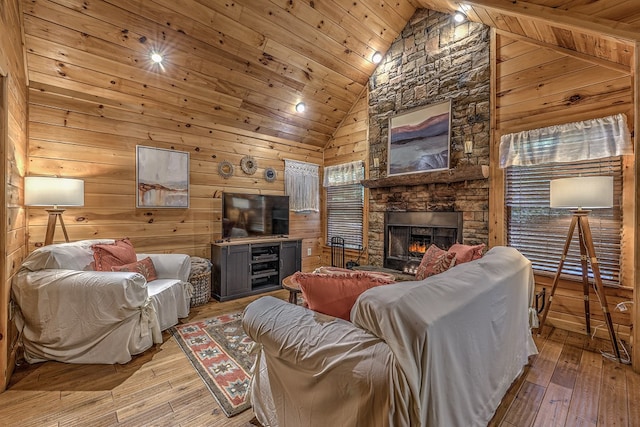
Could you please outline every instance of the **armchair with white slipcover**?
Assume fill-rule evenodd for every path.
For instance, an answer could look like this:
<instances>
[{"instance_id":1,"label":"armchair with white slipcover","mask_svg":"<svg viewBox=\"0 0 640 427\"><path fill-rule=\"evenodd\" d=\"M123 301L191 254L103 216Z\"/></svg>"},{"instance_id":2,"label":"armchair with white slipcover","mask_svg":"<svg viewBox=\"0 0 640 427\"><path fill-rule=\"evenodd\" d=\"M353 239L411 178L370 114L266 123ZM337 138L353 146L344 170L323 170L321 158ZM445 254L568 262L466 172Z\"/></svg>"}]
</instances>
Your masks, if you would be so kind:
<instances>
[{"instance_id":1,"label":"armchair with white slipcover","mask_svg":"<svg viewBox=\"0 0 640 427\"><path fill-rule=\"evenodd\" d=\"M114 244L110 238L49 245L39 248L27 256L12 283L13 297L19 308L16 320L26 359L29 363L51 360L70 363L127 363L134 354L142 353L154 344L162 342L162 331L178 323L178 319L188 316L192 287L188 282L190 267L190 256L180 254L136 254L137 259L151 258L158 278L148 281L142 274L134 272L93 271L93 244Z\"/></svg>"}]
</instances>

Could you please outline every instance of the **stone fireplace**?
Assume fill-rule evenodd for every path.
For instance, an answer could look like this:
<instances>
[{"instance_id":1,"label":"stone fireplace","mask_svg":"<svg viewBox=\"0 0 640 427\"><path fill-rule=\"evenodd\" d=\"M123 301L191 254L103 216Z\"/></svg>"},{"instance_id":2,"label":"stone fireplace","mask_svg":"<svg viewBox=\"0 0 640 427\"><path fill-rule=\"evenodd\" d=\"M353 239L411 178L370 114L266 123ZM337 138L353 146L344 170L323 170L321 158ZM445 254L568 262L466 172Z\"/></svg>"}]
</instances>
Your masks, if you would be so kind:
<instances>
[{"instance_id":1,"label":"stone fireplace","mask_svg":"<svg viewBox=\"0 0 640 427\"><path fill-rule=\"evenodd\" d=\"M413 234L414 246L406 247L406 255L395 243L389 244L388 217L400 213L455 213L458 225L455 240L465 244L489 243L489 185L486 174L468 176L461 171L489 165L490 117L490 32L488 27L476 23L454 24L450 15L419 8L388 51L369 80L368 139L369 147L368 172L369 204L368 227L368 264L402 270L405 265L386 260L388 254L401 260L421 258L420 253L431 242L447 248L450 227L434 227L428 222L418 221L416 226L410 226L408 234ZM390 118L418 107L451 100L450 159L449 170L409 174L403 179L393 179L401 176L388 176L387 154ZM465 153L464 146L468 140L472 145L472 153Z\"/></svg>"},{"instance_id":2,"label":"stone fireplace","mask_svg":"<svg viewBox=\"0 0 640 427\"><path fill-rule=\"evenodd\" d=\"M390 261L385 261L389 248L388 224L397 224L407 216L415 228L413 235L429 234L431 240L423 239L423 246L433 243L444 249L449 247L449 240L444 240L452 233L446 229L456 228L455 241L469 245L489 242L489 212L488 208L489 192L487 179L478 179L473 181L423 185L370 188L368 240L368 264L402 271L405 264L398 264L394 267L387 267ZM417 254L422 251L420 245L415 245L413 253L409 258L422 258ZM413 218L420 213L422 218Z\"/></svg>"},{"instance_id":3,"label":"stone fireplace","mask_svg":"<svg viewBox=\"0 0 640 427\"><path fill-rule=\"evenodd\" d=\"M462 232L463 222L462 213L458 212L386 212L385 217L384 267L396 270L402 270L407 262L412 261L420 262L426 250L432 243L443 249L447 249L456 242L462 242Z\"/></svg>"}]
</instances>

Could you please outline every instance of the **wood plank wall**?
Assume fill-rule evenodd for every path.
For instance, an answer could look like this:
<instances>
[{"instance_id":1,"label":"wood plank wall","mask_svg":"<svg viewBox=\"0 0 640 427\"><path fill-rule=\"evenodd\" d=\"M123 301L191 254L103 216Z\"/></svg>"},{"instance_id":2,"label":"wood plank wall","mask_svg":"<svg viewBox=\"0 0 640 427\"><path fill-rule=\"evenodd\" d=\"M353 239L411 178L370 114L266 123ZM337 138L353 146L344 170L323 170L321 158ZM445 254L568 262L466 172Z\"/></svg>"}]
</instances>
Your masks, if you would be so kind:
<instances>
[{"instance_id":1,"label":"wood plank wall","mask_svg":"<svg viewBox=\"0 0 640 427\"><path fill-rule=\"evenodd\" d=\"M22 207L23 182L26 166L27 124L27 87L25 66L22 43L21 24L22 17L18 2L6 1L0 8L0 80L0 150L3 160L1 169L3 208L1 214L0 243L2 262L0 277L0 346L0 392L5 389L14 367L16 331L9 319L9 304L11 280L26 253L26 215Z\"/></svg>"},{"instance_id":2,"label":"wood plank wall","mask_svg":"<svg viewBox=\"0 0 640 427\"><path fill-rule=\"evenodd\" d=\"M565 49L552 49L521 37L498 31L495 36L496 58L494 66L495 78L495 122L491 164L498 164L499 141L502 134L570 122L585 120L620 113L625 113L632 132L634 127L634 113L631 70L620 65L580 56L573 56ZM622 289L607 289L609 309L621 337L628 339L632 322L629 312L623 313L614 309L618 302L632 300L635 283L634 268L635 248L634 239L635 231L634 210L635 188L633 172L635 160L630 156L625 156L623 207L623 224ZM559 287L549 314L548 323L562 328L581 332L585 332L582 286L574 282L563 282ZM506 221L504 205L500 197L504 194L504 173L494 166L490 180L493 195L491 199L490 245L504 244L506 240ZM603 320L602 312L596 296L591 296L593 320ZM550 291L551 277L537 277L537 288L545 287ZM608 338L606 328L600 328L597 332L604 338Z\"/></svg>"},{"instance_id":3,"label":"wood plank wall","mask_svg":"<svg viewBox=\"0 0 640 427\"><path fill-rule=\"evenodd\" d=\"M640 123L640 93L640 82L638 78L640 75L640 42L636 41L633 58L633 62L634 66L633 71L634 80L633 97L635 107L634 118L634 123ZM640 342L640 329L638 319L640 319L640 285L636 284L633 300L632 317L636 326L633 330L632 340L636 343ZM634 151L638 158L640 149L640 136L638 132L634 132ZM640 255L636 251L634 272L636 278L640 277ZM635 351L633 359L633 368L635 372L640 372L640 358ZM640 224L640 210L636 207L634 220L635 224ZM640 249L640 237L636 228L635 239L635 247ZM640 171L638 167L635 168L635 182L640 184ZM640 193L636 190L635 197L634 206L639 206L640 202Z\"/></svg>"},{"instance_id":4,"label":"wood plank wall","mask_svg":"<svg viewBox=\"0 0 640 427\"><path fill-rule=\"evenodd\" d=\"M324 166L331 166L361 160L365 166L365 177L368 177L368 171L369 163L368 159L369 147L368 128L369 130L368 91L365 90L343 121L325 148L324 157ZM326 214L323 210L322 221L322 235L319 243L322 249L321 265L331 265L331 248L326 243ZM363 216L363 248L368 247L368 215ZM352 260L357 260L360 254L357 250L346 249L345 254L345 262ZM364 250L359 260L359 264L363 265L368 263L368 251ZM369 189L365 189L364 201L365 200L364 212L368 212ZM323 190L321 194L323 207L327 192Z\"/></svg>"},{"instance_id":5,"label":"wood plank wall","mask_svg":"<svg viewBox=\"0 0 640 427\"><path fill-rule=\"evenodd\" d=\"M242 130L202 125L186 125L173 118L181 115L180 109L170 105L139 109L124 106L117 98L96 100L86 98L79 92L63 89L38 81L32 81L30 90L29 139L29 175L61 176L85 179L85 206L66 210L64 215L70 240L129 237L138 250L146 252L176 252L205 257L210 256L210 242L221 237L221 196L223 191L270 194L284 194L284 159L288 158L322 164L321 149L273 137L265 137ZM190 207L186 209L136 209L136 145L183 151L190 153ZM47 215L40 207L29 208L29 249L33 250L43 242L46 228ZM291 236L314 240L317 233L313 218L292 214ZM252 175L244 174L239 165L241 158L250 154L258 164L258 171ZM217 167L223 159L235 165L234 175L227 179L219 175ZM278 175L275 183L264 180L264 169L273 167ZM58 229L54 239L60 242L64 235ZM37 72L38 68L30 62L30 71Z\"/></svg>"},{"instance_id":6,"label":"wood plank wall","mask_svg":"<svg viewBox=\"0 0 640 427\"><path fill-rule=\"evenodd\" d=\"M240 124L236 127L216 119L220 95L207 90L208 84L192 74L188 79L175 69L145 69L128 65L119 59L133 56L130 40L113 27L90 16L75 13L70 9L47 3L37 3L25 8L24 23L30 83L29 146L28 174L80 178L85 180L85 207L66 210L64 218L71 240L129 237L140 252L176 252L205 257L210 256L210 242L221 236L221 197L222 191L270 194L284 194L284 159L293 159L322 165L323 148L280 137L261 135ZM184 151L190 153L190 207L186 209L136 209L136 161L135 150L137 145ZM304 239L304 255L311 247L313 256L304 258L303 269L319 254L320 214L300 215L292 213L291 236ZM43 243L48 216L41 208L28 208L29 251ZM251 155L259 165L254 175L244 174L239 166L242 156ZM226 180L219 175L218 166L223 159L235 165L234 175ZM274 168L278 176L274 183L263 179L266 167ZM99 39L72 29L89 27L105 39ZM61 23L79 19L84 22L67 27ZM54 240L59 242L64 237L58 228ZM158 23L156 30L161 34L163 26Z\"/></svg>"}]
</instances>

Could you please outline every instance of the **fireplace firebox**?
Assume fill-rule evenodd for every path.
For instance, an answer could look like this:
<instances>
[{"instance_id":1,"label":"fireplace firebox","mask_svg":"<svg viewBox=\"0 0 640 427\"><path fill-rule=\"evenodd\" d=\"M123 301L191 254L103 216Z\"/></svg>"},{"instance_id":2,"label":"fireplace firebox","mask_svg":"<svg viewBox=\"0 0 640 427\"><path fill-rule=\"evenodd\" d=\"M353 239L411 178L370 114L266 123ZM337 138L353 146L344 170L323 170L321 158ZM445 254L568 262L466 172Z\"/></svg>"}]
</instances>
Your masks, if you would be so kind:
<instances>
[{"instance_id":1,"label":"fireplace firebox","mask_svg":"<svg viewBox=\"0 0 640 427\"><path fill-rule=\"evenodd\" d=\"M447 249L457 242L461 243L463 227L462 220L462 213L458 212L385 212L385 240L384 267L396 270L403 270L409 262L420 262L426 250L432 243L443 249Z\"/></svg>"}]
</instances>

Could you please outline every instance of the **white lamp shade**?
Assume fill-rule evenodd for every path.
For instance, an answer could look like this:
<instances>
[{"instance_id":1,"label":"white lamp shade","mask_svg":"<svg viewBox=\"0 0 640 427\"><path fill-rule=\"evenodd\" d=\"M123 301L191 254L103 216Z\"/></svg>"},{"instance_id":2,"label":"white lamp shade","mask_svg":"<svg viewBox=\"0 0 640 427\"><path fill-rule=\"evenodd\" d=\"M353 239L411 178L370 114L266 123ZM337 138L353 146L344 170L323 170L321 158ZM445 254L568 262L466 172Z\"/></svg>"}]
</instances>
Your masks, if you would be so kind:
<instances>
[{"instance_id":1,"label":"white lamp shade","mask_svg":"<svg viewBox=\"0 0 640 427\"><path fill-rule=\"evenodd\" d=\"M598 208L611 208L613 205L613 177L609 176L588 176L586 177L580 177L556 179L550 181L550 206L553 208L585 208L589 209Z\"/></svg>"},{"instance_id":2,"label":"white lamp shade","mask_svg":"<svg viewBox=\"0 0 640 427\"><path fill-rule=\"evenodd\" d=\"M25 205L30 206L84 206L84 181L79 179L48 177L25 177Z\"/></svg>"}]
</instances>

